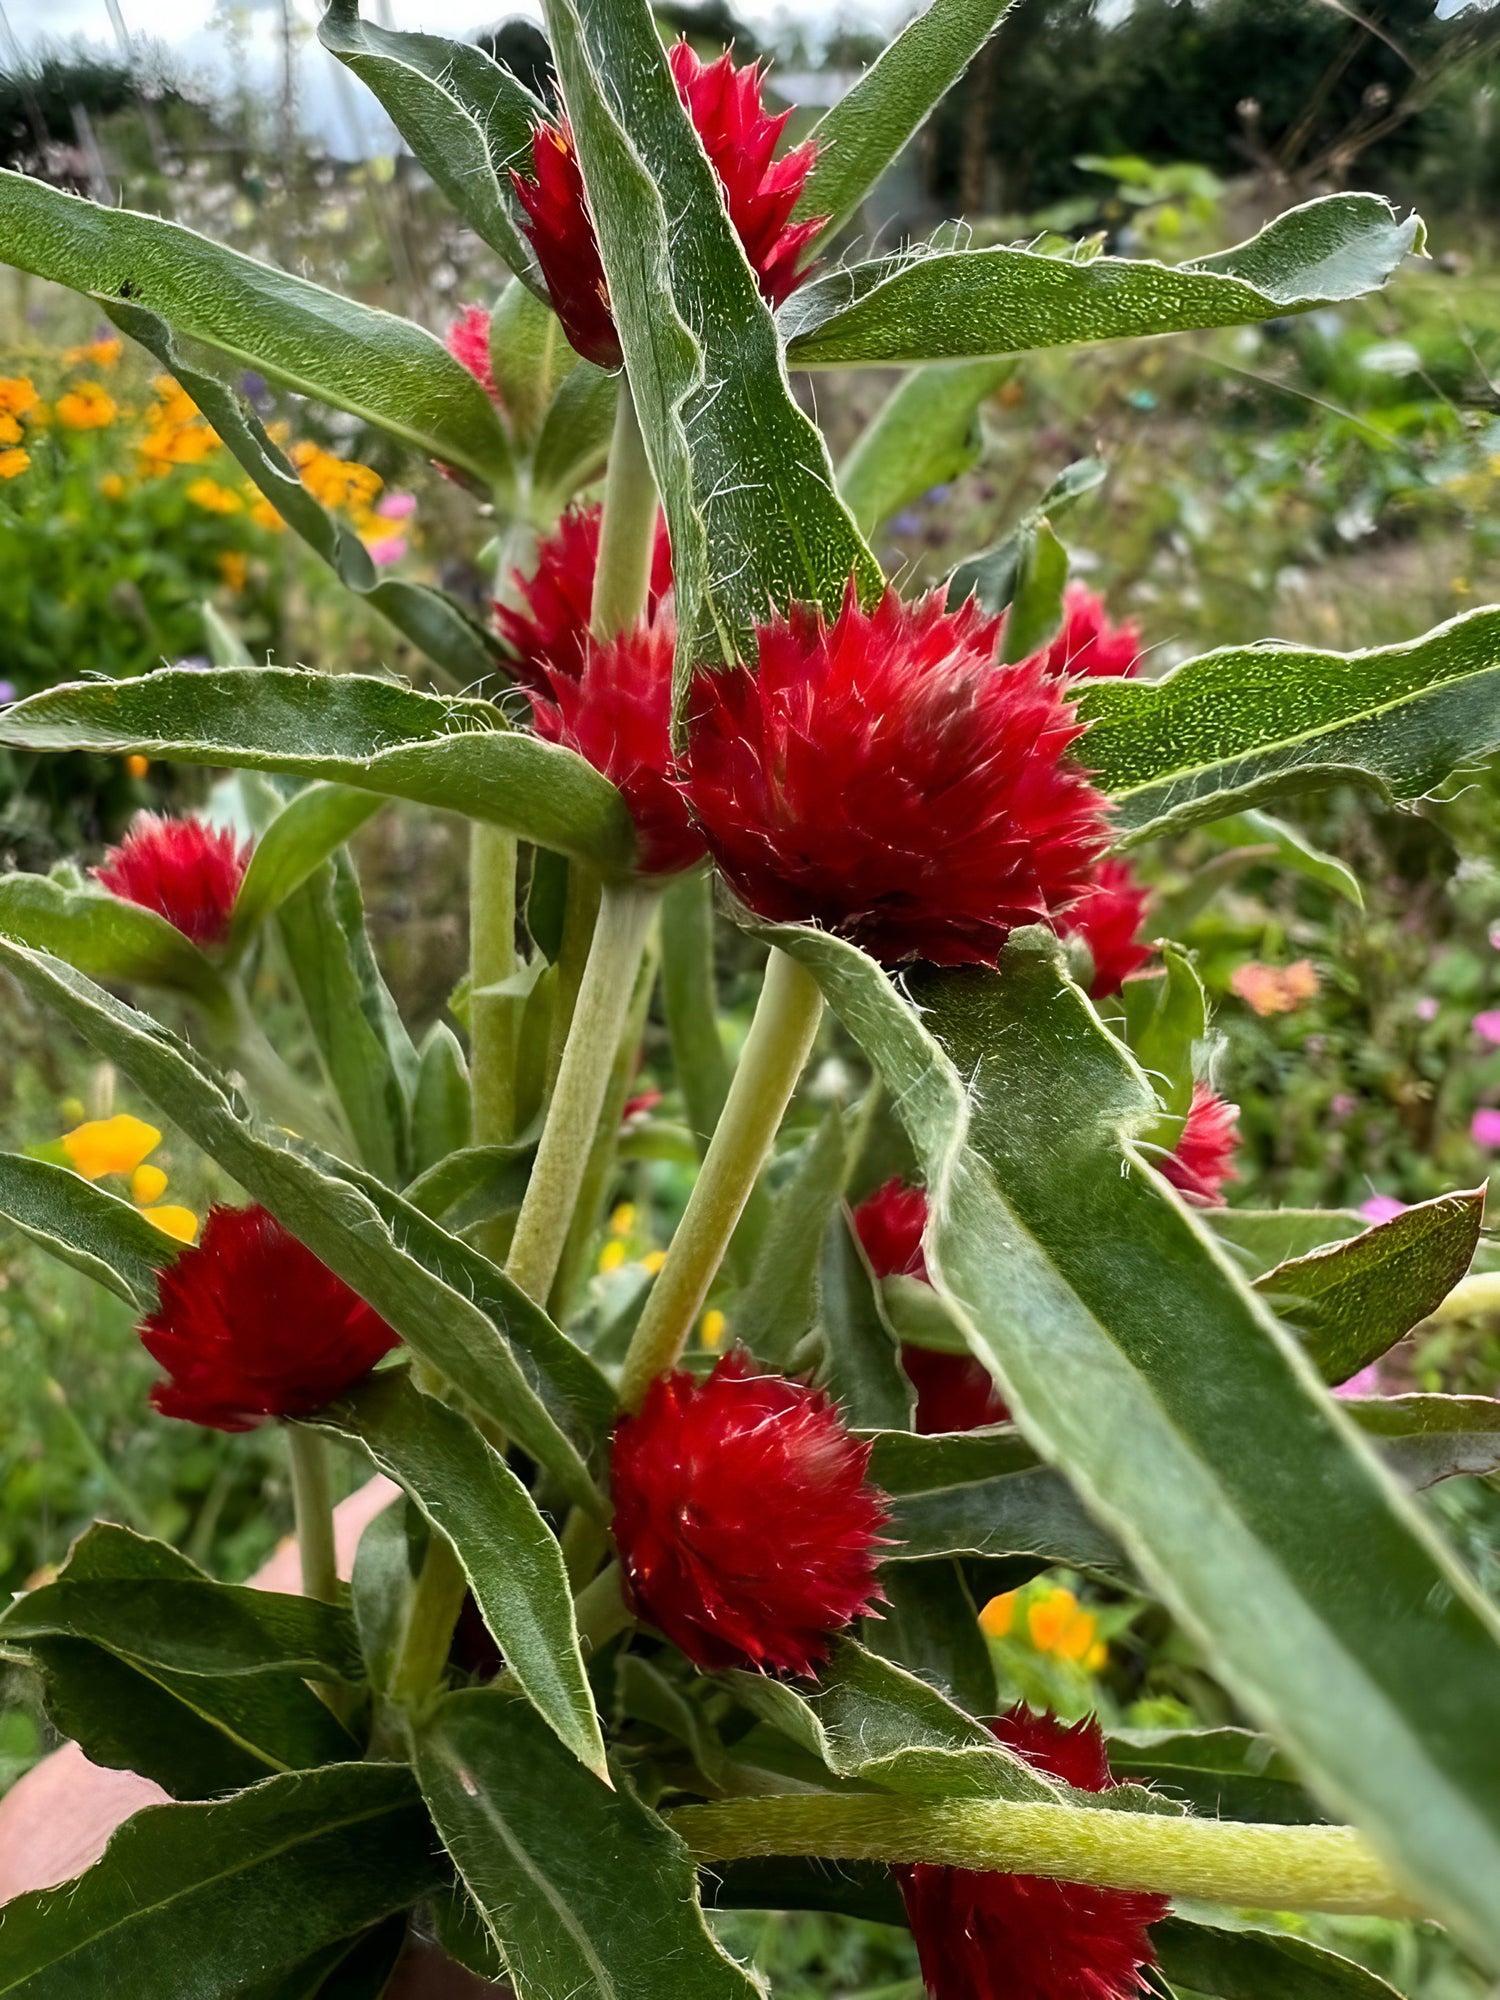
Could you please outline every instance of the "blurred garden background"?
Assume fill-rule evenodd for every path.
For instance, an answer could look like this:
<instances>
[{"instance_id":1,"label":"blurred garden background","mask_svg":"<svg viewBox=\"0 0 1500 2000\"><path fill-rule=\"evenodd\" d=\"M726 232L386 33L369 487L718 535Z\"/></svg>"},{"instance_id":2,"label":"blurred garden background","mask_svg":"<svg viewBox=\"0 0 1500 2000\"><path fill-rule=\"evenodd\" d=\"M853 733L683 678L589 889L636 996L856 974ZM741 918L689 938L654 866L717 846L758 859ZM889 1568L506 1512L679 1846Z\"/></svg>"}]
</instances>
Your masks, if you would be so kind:
<instances>
[{"instance_id":1,"label":"blurred garden background","mask_svg":"<svg viewBox=\"0 0 1500 2000\"><path fill-rule=\"evenodd\" d=\"M951 479L895 510L879 536L887 570L914 589L999 537L1076 460L1100 459L1105 475L1057 521L1077 576L1138 626L1154 672L1216 646L1274 637L1342 650L1400 640L1500 594L1500 8L1380 0L1020 0L984 54L878 190L865 221L890 244L951 219L985 242L1074 238L1169 261L1208 252L1315 192L1368 186L1427 216L1429 253L1371 300L1251 329L1039 356L997 370L976 437L955 442ZM1144 850L1144 865L1216 1001L1219 1087L1241 1107L1238 1203L1394 1212L1393 1205L1480 1183L1500 1149L1500 770L1466 770L1412 811L1349 790L1308 798L1282 831L1242 819ZM424 676L412 650L284 531L177 385L72 295L0 270L0 703L60 680L140 674L165 661L271 659ZM0 12L0 162L103 199L153 211L443 331L468 301L489 304L505 277L316 42L310 12L203 6L189 52L151 39L152 15L9 0ZM99 1514L167 1538L227 1579L249 1574L291 1515L274 1436L225 1437L154 1418L127 1308L11 1236L0 1237L0 1587L20 1589ZM485 519L469 494L344 416L249 378L245 385L314 493L351 523L382 572L436 580L483 611L495 567ZM1098 1704L1114 1721L1222 1720L1187 1644L1076 1577L1049 1574L1001 1597L986 1626L1005 1685L1072 1715ZM376 952L414 1032L443 1015L465 971L465 845L456 822L388 805L356 841ZM141 807L206 803L212 781L130 761L0 755L0 867L90 866ZM727 5L661 7L662 30L769 59L772 93L811 111L838 97L902 15ZM0 985L0 1140L51 1154L85 1120L148 1110ZM791 1993L911 1992L907 1941L821 1919L737 1920L733 1939ZM1383 1385L1500 1393L1500 1322L1461 1320L1421 1329L1382 1363ZM1336 1935L1423 2000L1488 1991L1422 1928L1344 1923ZM641 1162L604 1256L601 1286L664 1243L685 1168L669 1159ZM169 1132L108 1184L201 1215L218 1191L203 1158ZM1426 1496L1489 1587L1500 1590L1500 1494L1461 1478ZM866 373L797 384L840 456L897 378ZM546 87L546 47L530 20L486 18L477 0L472 20L443 15ZM38 1712L17 1681L0 1710L0 1788L45 1748ZM753 946L722 968L730 1001L753 994ZM258 996L277 1040L275 968ZM88 39L47 38L76 19ZM412 5L393 24L430 25Z\"/></svg>"}]
</instances>

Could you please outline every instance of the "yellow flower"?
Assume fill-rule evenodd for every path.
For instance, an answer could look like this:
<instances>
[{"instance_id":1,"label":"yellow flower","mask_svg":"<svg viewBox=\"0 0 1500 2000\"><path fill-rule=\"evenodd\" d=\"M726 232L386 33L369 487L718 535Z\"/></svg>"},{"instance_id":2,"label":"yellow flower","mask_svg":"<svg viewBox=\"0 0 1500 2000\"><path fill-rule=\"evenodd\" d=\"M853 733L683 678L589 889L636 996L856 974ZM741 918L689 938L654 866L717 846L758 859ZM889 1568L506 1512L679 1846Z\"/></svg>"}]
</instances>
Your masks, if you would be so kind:
<instances>
[{"instance_id":1,"label":"yellow flower","mask_svg":"<svg viewBox=\"0 0 1500 2000\"><path fill-rule=\"evenodd\" d=\"M189 1208L173 1205L166 1205L142 1210L143 1217L160 1231L177 1241L191 1244L197 1235L198 1223L196 1215Z\"/></svg>"},{"instance_id":2,"label":"yellow flower","mask_svg":"<svg viewBox=\"0 0 1500 2000\"><path fill-rule=\"evenodd\" d=\"M244 553L234 550L226 550L219 553L218 566L225 584L236 593L243 593L248 577L248 563Z\"/></svg>"},{"instance_id":3,"label":"yellow flower","mask_svg":"<svg viewBox=\"0 0 1500 2000\"><path fill-rule=\"evenodd\" d=\"M628 1237L634 1228L636 1211L633 1203L625 1202L616 1206L608 1219L608 1229L611 1236Z\"/></svg>"},{"instance_id":4,"label":"yellow flower","mask_svg":"<svg viewBox=\"0 0 1500 2000\"><path fill-rule=\"evenodd\" d=\"M726 1330L727 1322L725 1314L716 1308L704 1313L700 1326L700 1336L705 1347L716 1348L723 1339Z\"/></svg>"},{"instance_id":5,"label":"yellow flower","mask_svg":"<svg viewBox=\"0 0 1500 2000\"><path fill-rule=\"evenodd\" d=\"M117 405L102 384L86 380L63 395L57 402L56 411L59 420L65 427L79 431L104 428L113 423L118 413Z\"/></svg>"},{"instance_id":6,"label":"yellow flower","mask_svg":"<svg viewBox=\"0 0 1500 2000\"><path fill-rule=\"evenodd\" d=\"M168 1175L159 1167L146 1162L134 1168L130 1182L132 1200L140 1207L147 1208L158 1202L168 1183Z\"/></svg>"},{"instance_id":7,"label":"yellow flower","mask_svg":"<svg viewBox=\"0 0 1500 2000\"><path fill-rule=\"evenodd\" d=\"M181 424L157 423L148 432L140 446L141 454L150 469L160 472L173 465L190 465L200 463L217 449L218 439L207 425L196 419Z\"/></svg>"},{"instance_id":8,"label":"yellow flower","mask_svg":"<svg viewBox=\"0 0 1500 2000\"><path fill-rule=\"evenodd\" d=\"M627 1247L622 1241L612 1240L605 1245L598 1260L598 1268L601 1273L608 1273L617 1270L627 1261L628 1255Z\"/></svg>"},{"instance_id":9,"label":"yellow flower","mask_svg":"<svg viewBox=\"0 0 1500 2000\"><path fill-rule=\"evenodd\" d=\"M39 397L32 381L25 377L8 378L0 376L0 411L13 417L23 417L37 405Z\"/></svg>"},{"instance_id":10,"label":"yellow flower","mask_svg":"<svg viewBox=\"0 0 1500 2000\"><path fill-rule=\"evenodd\" d=\"M0 411L0 446L12 446L20 443L24 434L20 423L12 416Z\"/></svg>"},{"instance_id":11,"label":"yellow flower","mask_svg":"<svg viewBox=\"0 0 1500 2000\"><path fill-rule=\"evenodd\" d=\"M123 344L119 337L101 337L91 342L69 349L64 356L65 367L71 368L86 365L102 368L112 368L119 360Z\"/></svg>"},{"instance_id":12,"label":"yellow flower","mask_svg":"<svg viewBox=\"0 0 1500 2000\"><path fill-rule=\"evenodd\" d=\"M273 532L284 532L285 523L282 517L271 502L263 496L258 496L250 505L250 518L255 525Z\"/></svg>"},{"instance_id":13,"label":"yellow flower","mask_svg":"<svg viewBox=\"0 0 1500 2000\"><path fill-rule=\"evenodd\" d=\"M126 483L123 477L118 473L111 472L104 475L99 481L99 491L106 500L115 501L122 497L126 489Z\"/></svg>"},{"instance_id":14,"label":"yellow flower","mask_svg":"<svg viewBox=\"0 0 1500 2000\"><path fill-rule=\"evenodd\" d=\"M1060 1586L1033 1602L1027 1612L1028 1635L1038 1651L1055 1654L1071 1661L1082 1661L1095 1645L1097 1629L1095 1617L1080 1605L1073 1592Z\"/></svg>"},{"instance_id":15,"label":"yellow flower","mask_svg":"<svg viewBox=\"0 0 1500 2000\"><path fill-rule=\"evenodd\" d=\"M239 495L210 477L205 476L194 480L186 489L187 497L191 503L207 511L223 515L241 511L243 503Z\"/></svg>"},{"instance_id":16,"label":"yellow flower","mask_svg":"<svg viewBox=\"0 0 1500 2000\"><path fill-rule=\"evenodd\" d=\"M992 1598L986 1603L981 1611L979 1620L982 1631L990 1638L1001 1638L1007 1636L1012 1629L1019 1592L1013 1590Z\"/></svg>"},{"instance_id":17,"label":"yellow flower","mask_svg":"<svg viewBox=\"0 0 1500 2000\"><path fill-rule=\"evenodd\" d=\"M61 1143L74 1169L86 1180L95 1181L108 1175L131 1173L161 1141L161 1131L128 1114L118 1114L107 1119L86 1122L63 1136Z\"/></svg>"},{"instance_id":18,"label":"yellow flower","mask_svg":"<svg viewBox=\"0 0 1500 2000\"><path fill-rule=\"evenodd\" d=\"M124 759L127 775L136 780L144 779L148 774L150 767L149 759L137 753L133 753Z\"/></svg>"},{"instance_id":19,"label":"yellow flower","mask_svg":"<svg viewBox=\"0 0 1500 2000\"><path fill-rule=\"evenodd\" d=\"M662 1268L666 1260L666 1251L659 1249L655 1249L647 1253L640 1261L643 1268L652 1276L656 1275Z\"/></svg>"},{"instance_id":20,"label":"yellow flower","mask_svg":"<svg viewBox=\"0 0 1500 2000\"><path fill-rule=\"evenodd\" d=\"M345 508L357 516L368 514L371 504L383 485L381 477L371 469L356 462L343 461L310 440L302 440L291 447L290 456L308 490L319 503L329 509Z\"/></svg>"},{"instance_id":21,"label":"yellow flower","mask_svg":"<svg viewBox=\"0 0 1500 2000\"><path fill-rule=\"evenodd\" d=\"M12 480L27 470L32 462L30 453L19 446L0 450L0 480Z\"/></svg>"}]
</instances>

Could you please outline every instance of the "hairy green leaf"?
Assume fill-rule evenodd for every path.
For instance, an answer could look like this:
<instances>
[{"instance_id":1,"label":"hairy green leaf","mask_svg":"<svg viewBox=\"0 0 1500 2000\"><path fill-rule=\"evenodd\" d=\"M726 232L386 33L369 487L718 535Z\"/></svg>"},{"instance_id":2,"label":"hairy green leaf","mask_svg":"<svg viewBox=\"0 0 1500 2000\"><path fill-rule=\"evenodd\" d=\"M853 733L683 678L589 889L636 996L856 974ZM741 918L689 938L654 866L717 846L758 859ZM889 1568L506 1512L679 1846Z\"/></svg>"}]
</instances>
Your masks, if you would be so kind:
<instances>
[{"instance_id":1,"label":"hairy green leaf","mask_svg":"<svg viewBox=\"0 0 1500 2000\"><path fill-rule=\"evenodd\" d=\"M1298 1209L1258 1210L1227 1207L1205 1210L1202 1219L1220 1241L1227 1246L1236 1265L1256 1277L1282 1263L1361 1234L1371 1226L1357 1210L1310 1210Z\"/></svg>"},{"instance_id":2,"label":"hairy green leaf","mask_svg":"<svg viewBox=\"0 0 1500 2000\"><path fill-rule=\"evenodd\" d=\"M1413 1394L1347 1402L1344 1406L1357 1424L1375 1440L1387 1464L1408 1482L1420 1488L1459 1474L1488 1476L1500 1468L1500 1400L1485 1397Z\"/></svg>"},{"instance_id":3,"label":"hairy green leaf","mask_svg":"<svg viewBox=\"0 0 1500 2000\"><path fill-rule=\"evenodd\" d=\"M980 1627L977 1608L959 1563L951 1560L899 1564L883 1570L881 1580L885 1600L878 1616L863 1621L864 1644L874 1653L902 1667L945 1694L963 1711L979 1717L996 1712L995 1671L987 1640Z\"/></svg>"},{"instance_id":4,"label":"hairy green leaf","mask_svg":"<svg viewBox=\"0 0 1500 2000\"><path fill-rule=\"evenodd\" d=\"M49 877L17 872L0 876L0 932L64 958L95 978L147 985L188 994L222 1022L231 1016L231 1004L221 975L197 945L155 911L92 887L76 888Z\"/></svg>"},{"instance_id":5,"label":"hairy green leaf","mask_svg":"<svg viewBox=\"0 0 1500 2000\"><path fill-rule=\"evenodd\" d=\"M1022 565L1042 524L1056 519L1106 479L1108 468L1103 458L1091 457L1072 462L1050 485L1039 501L1022 515L1010 532L997 544L962 561L948 579L947 604L954 611L972 594L984 610L992 614L1005 610L1014 597Z\"/></svg>"},{"instance_id":6,"label":"hairy green leaf","mask_svg":"<svg viewBox=\"0 0 1500 2000\"><path fill-rule=\"evenodd\" d=\"M862 533L868 536L899 510L933 486L954 479L977 463L983 446L978 406L1012 373L1012 362L985 360L978 363L931 367L915 371L899 384L851 449L839 471L839 490Z\"/></svg>"},{"instance_id":7,"label":"hairy green leaf","mask_svg":"<svg viewBox=\"0 0 1500 2000\"><path fill-rule=\"evenodd\" d=\"M337 784L314 782L292 797L258 838L235 902L228 945L230 957L239 956L259 926L304 884L317 868L379 809L379 799L363 791Z\"/></svg>"},{"instance_id":8,"label":"hairy green leaf","mask_svg":"<svg viewBox=\"0 0 1500 2000\"><path fill-rule=\"evenodd\" d=\"M1285 1756L1268 1738L1238 1727L1193 1730L1127 1729L1111 1731L1108 1741L1109 1765L1115 1776L1162 1788L1187 1802L1194 1812L1207 1817L1264 1823L1295 1824L1319 1820L1323 1817Z\"/></svg>"},{"instance_id":9,"label":"hairy green leaf","mask_svg":"<svg viewBox=\"0 0 1500 2000\"><path fill-rule=\"evenodd\" d=\"M551 404L570 373L584 365L572 348L550 303L517 280L506 285L490 316L489 357L505 418L520 441L534 447Z\"/></svg>"},{"instance_id":10,"label":"hairy green leaf","mask_svg":"<svg viewBox=\"0 0 1500 2000\"><path fill-rule=\"evenodd\" d=\"M0 1153L0 1214L40 1247L89 1276L142 1312L154 1308L157 1296L156 1273L173 1262L181 1246L152 1225L134 1206L87 1182L70 1169L20 1155Z\"/></svg>"},{"instance_id":11,"label":"hairy green leaf","mask_svg":"<svg viewBox=\"0 0 1500 2000\"><path fill-rule=\"evenodd\" d=\"M547 410L532 458L532 475L538 517L549 517L577 490L599 474L605 462L614 426L622 378L580 360L560 385Z\"/></svg>"},{"instance_id":12,"label":"hairy green leaf","mask_svg":"<svg viewBox=\"0 0 1500 2000\"><path fill-rule=\"evenodd\" d=\"M1274 849L1280 864L1292 872L1314 881L1359 909L1364 908L1362 887L1357 876L1346 864L1312 845L1297 829L1268 814L1252 809L1209 824L1204 830L1212 838L1234 846L1268 846Z\"/></svg>"},{"instance_id":13,"label":"hairy green leaf","mask_svg":"<svg viewBox=\"0 0 1500 2000\"><path fill-rule=\"evenodd\" d=\"M412 1165L421 1172L469 1148L473 1123L471 1082L462 1044L445 1021L433 1022L418 1053L418 1067L411 1108Z\"/></svg>"},{"instance_id":14,"label":"hairy green leaf","mask_svg":"<svg viewBox=\"0 0 1500 2000\"><path fill-rule=\"evenodd\" d=\"M818 1315L821 1248L828 1221L841 1197L845 1167L842 1117L836 1107L825 1116L790 1177L778 1192L751 1279L733 1303L733 1336L759 1358L774 1366L785 1366L798 1343L812 1330Z\"/></svg>"},{"instance_id":15,"label":"hairy green leaf","mask_svg":"<svg viewBox=\"0 0 1500 2000\"><path fill-rule=\"evenodd\" d=\"M536 1141L535 1137L509 1144L466 1147L445 1156L412 1182L404 1192L404 1198L423 1213L456 1233L521 1205L535 1155Z\"/></svg>"},{"instance_id":16,"label":"hairy green leaf","mask_svg":"<svg viewBox=\"0 0 1500 2000\"><path fill-rule=\"evenodd\" d=\"M1211 1926L1174 1917L1152 1928L1152 1941L1168 1979L1212 2000L1312 2000L1400 2000L1395 1989L1368 1969L1310 1940L1283 1932Z\"/></svg>"}]
</instances>

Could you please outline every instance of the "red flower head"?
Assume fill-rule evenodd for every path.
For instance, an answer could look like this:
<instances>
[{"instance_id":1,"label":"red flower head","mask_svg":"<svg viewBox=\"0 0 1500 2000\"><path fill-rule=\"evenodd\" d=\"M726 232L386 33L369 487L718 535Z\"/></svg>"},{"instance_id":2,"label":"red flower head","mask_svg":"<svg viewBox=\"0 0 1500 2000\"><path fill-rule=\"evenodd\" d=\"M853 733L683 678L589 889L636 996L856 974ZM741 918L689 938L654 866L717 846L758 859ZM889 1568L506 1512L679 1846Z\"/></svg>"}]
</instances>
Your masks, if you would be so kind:
<instances>
[{"instance_id":1,"label":"red flower head","mask_svg":"<svg viewBox=\"0 0 1500 2000\"><path fill-rule=\"evenodd\" d=\"M1061 927L1064 936L1080 939L1089 949L1094 968L1090 991L1096 1000L1118 992L1124 980L1139 970L1151 957L1151 948L1138 938L1151 893L1138 883L1128 862L1110 856L1096 866L1091 886L1069 912Z\"/></svg>"},{"instance_id":2,"label":"red flower head","mask_svg":"<svg viewBox=\"0 0 1500 2000\"><path fill-rule=\"evenodd\" d=\"M940 589L911 605L889 590L871 615L860 609L852 585L831 628L817 608L804 606L759 631L759 667L699 675L689 730L686 778L689 801L725 877L753 911L774 921L814 922L850 938L888 964L919 957L941 964L994 963L1012 926L1061 916L1086 887L1104 837L1105 802L1065 755L1081 730L1055 682L1033 661L1001 666L994 660L999 627L970 600L955 613L944 612Z\"/></svg>"},{"instance_id":3,"label":"red flower head","mask_svg":"<svg viewBox=\"0 0 1500 2000\"><path fill-rule=\"evenodd\" d=\"M195 818L173 820L145 812L137 814L123 842L107 851L102 865L90 871L106 890L122 899L156 911L197 945L216 945L226 937L237 895L250 858L250 843L241 844L230 830L212 827Z\"/></svg>"},{"instance_id":4,"label":"red flower head","mask_svg":"<svg viewBox=\"0 0 1500 2000\"><path fill-rule=\"evenodd\" d=\"M667 613L602 644L588 642L577 677L544 664L543 673L552 698L533 692L532 703L537 734L576 750L620 789L636 826L639 866L645 874L673 874L702 860L705 850L674 777L670 732L674 621Z\"/></svg>"},{"instance_id":5,"label":"red flower head","mask_svg":"<svg viewBox=\"0 0 1500 2000\"><path fill-rule=\"evenodd\" d=\"M1150 1990L1141 1972L1156 1962L1148 1928L1169 1914L1169 1899L1158 1895L1092 1887L1044 1878L921 1864L895 1866L930 2000L1128 2000ZM1100 1792L1113 1788L1100 1724L1092 1717L1070 1728L1020 1705L990 1725L999 1740L1035 1767L1081 1790Z\"/></svg>"},{"instance_id":6,"label":"red flower head","mask_svg":"<svg viewBox=\"0 0 1500 2000\"><path fill-rule=\"evenodd\" d=\"M515 674L524 686L547 692L549 668L575 678L581 671L588 639L603 508L597 504L569 507L538 546L536 566L528 578L515 571L513 580L525 609L497 603L494 608L497 628L519 658ZM647 615L653 617L672 588L671 549L664 517L658 517Z\"/></svg>"},{"instance_id":7,"label":"red flower head","mask_svg":"<svg viewBox=\"0 0 1500 2000\"><path fill-rule=\"evenodd\" d=\"M1069 584L1064 597L1064 616L1061 630L1039 656L1048 672L1060 678L1135 677L1143 657L1140 629L1132 620L1116 625L1109 620L1102 598L1080 583Z\"/></svg>"},{"instance_id":8,"label":"red flower head","mask_svg":"<svg viewBox=\"0 0 1500 2000\"><path fill-rule=\"evenodd\" d=\"M493 373L490 355L490 313L478 304L468 304L461 308L460 316L449 325L445 335L445 343L450 353L480 384L497 404L501 401Z\"/></svg>"},{"instance_id":9,"label":"red flower head","mask_svg":"<svg viewBox=\"0 0 1500 2000\"><path fill-rule=\"evenodd\" d=\"M888 1180L855 1207L852 1218L855 1231L877 1278L906 1274L926 1281L927 1273L922 1241L929 1209L925 1192L895 1176Z\"/></svg>"},{"instance_id":10,"label":"red flower head","mask_svg":"<svg viewBox=\"0 0 1500 2000\"><path fill-rule=\"evenodd\" d=\"M1241 1177L1233 1164L1239 1108L1225 1101L1207 1085L1195 1084L1190 1108L1173 1151L1158 1163L1162 1173L1189 1203L1198 1206L1223 1206L1223 1187Z\"/></svg>"},{"instance_id":11,"label":"red flower head","mask_svg":"<svg viewBox=\"0 0 1500 2000\"><path fill-rule=\"evenodd\" d=\"M297 1416L320 1408L365 1375L399 1340L395 1332L341 1280L261 1207L211 1209L197 1247L185 1250L159 1278L159 1307L139 1326L140 1338L170 1378L154 1387L151 1401L162 1414L229 1432L251 1429L266 1417Z\"/></svg>"},{"instance_id":12,"label":"red flower head","mask_svg":"<svg viewBox=\"0 0 1500 2000\"><path fill-rule=\"evenodd\" d=\"M798 263L823 218L792 224L790 218L816 155L810 142L774 161L772 155L790 113L774 117L764 111L761 74L755 65L737 68L727 53L705 67L686 42L678 42L668 54L674 80L721 185L728 213L765 296L774 307L788 297L799 281ZM540 125L533 137L533 179L511 172L516 193L529 218L528 233L559 316L575 350L604 369L619 367L622 355L610 305L607 283L569 125Z\"/></svg>"},{"instance_id":13,"label":"red flower head","mask_svg":"<svg viewBox=\"0 0 1500 2000\"><path fill-rule=\"evenodd\" d=\"M827 1397L807 1384L760 1372L747 1354L736 1349L701 1383L683 1370L656 1379L639 1413L621 1420L612 1445L614 1532L632 1604L707 1672L738 1666L809 1674L826 1655L828 1638L880 1599L875 1572L885 1511L882 1496L865 1481L870 1447L851 1436Z\"/></svg>"}]
</instances>

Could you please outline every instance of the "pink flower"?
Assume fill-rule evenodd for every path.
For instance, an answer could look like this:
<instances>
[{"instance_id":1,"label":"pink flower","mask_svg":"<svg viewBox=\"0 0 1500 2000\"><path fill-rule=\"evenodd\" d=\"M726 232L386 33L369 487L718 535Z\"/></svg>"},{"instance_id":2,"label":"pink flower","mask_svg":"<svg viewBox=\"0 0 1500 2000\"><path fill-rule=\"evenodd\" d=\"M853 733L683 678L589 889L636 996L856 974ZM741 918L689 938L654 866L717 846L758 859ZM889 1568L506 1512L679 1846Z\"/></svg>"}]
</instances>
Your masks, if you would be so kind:
<instances>
[{"instance_id":1,"label":"pink flower","mask_svg":"<svg viewBox=\"0 0 1500 2000\"><path fill-rule=\"evenodd\" d=\"M408 545L406 539L398 533L371 538L365 545L373 563L379 568L387 567L401 560L407 552Z\"/></svg>"},{"instance_id":2,"label":"pink flower","mask_svg":"<svg viewBox=\"0 0 1500 2000\"><path fill-rule=\"evenodd\" d=\"M1335 1386L1332 1393L1338 1398L1351 1399L1380 1396L1384 1392L1378 1362L1373 1362L1343 1382Z\"/></svg>"},{"instance_id":3,"label":"pink flower","mask_svg":"<svg viewBox=\"0 0 1500 2000\"><path fill-rule=\"evenodd\" d=\"M414 494L402 491L387 493L376 505L374 511L381 519L399 521L410 518L417 510L418 502Z\"/></svg>"},{"instance_id":4,"label":"pink flower","mask_svg":"<svg viewBox=\"0 0 1500 2000\"><path fill-rule=\"evenodd\" d=\"M1474 1113L1470 1128L1471 1136L1476 1144L1488 1150L1500 1150L1500 1109L1482 1107Z\"/></svg>"},{"instance_id":5,"label":"pink flower","mask_svg":"<svg viewBox=\"0 0 1500 2000\"><path fill-rule=\"evenodd\" d=\"M1430 996L1423 996L1417 1000L1414 1011L1418 1019L1425 1023L1430 1023L1437 1019L1440 1009L1440 1004L1437 998Z\"/></svg>"},{"instance_id":6,"label":"pink flower","mask_svg":"<svg viewBox=\"0 0 1500 2000\"><path fill-rule=\"evenodd\" d=\"M1407 1204L1388 1194L1375 1194L1361 1205L1359 1212L1364 1219L1373 1225L1389 1221L1406 1211Z\"/></svg>"},{"instance_id":7,"label":"pink flower","mask_svg":"<svg viewBox=\"0 0 1500 2000\"><path fill-rule=\"evenodd\" d=\"M1478 1039L1491 1048L1500 1047L1500 1008L1481 1012L1473 1017L1471 1025Z\"/></svg>"}]
</instances>

